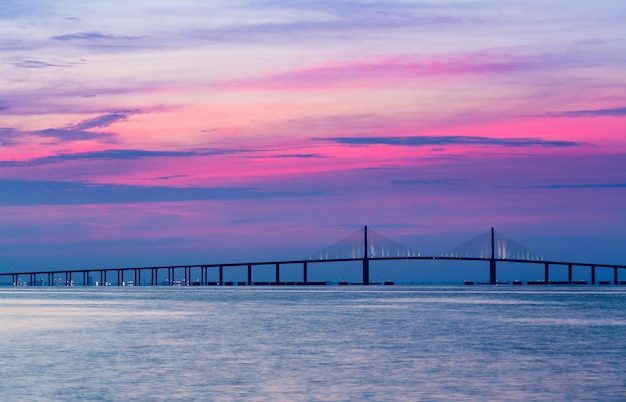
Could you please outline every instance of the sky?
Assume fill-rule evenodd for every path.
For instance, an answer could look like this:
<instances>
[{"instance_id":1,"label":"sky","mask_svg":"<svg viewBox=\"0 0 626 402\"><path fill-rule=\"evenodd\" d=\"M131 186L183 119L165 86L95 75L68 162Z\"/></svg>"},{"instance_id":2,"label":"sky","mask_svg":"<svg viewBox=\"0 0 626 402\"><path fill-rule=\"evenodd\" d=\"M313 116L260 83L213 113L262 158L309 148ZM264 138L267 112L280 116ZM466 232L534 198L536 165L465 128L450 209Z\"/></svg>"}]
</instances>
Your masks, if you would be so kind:
<instances>
[{"instance_id":1,"label":"sky","mask_svg":"<svg viewBox=\"0 0 626 402\"><path fill-rule=\"evenodd\" d=\"M366 225L424 255L436 255L493 227L547 259L626 265L626 4L622 0L436 1L203 1L197 0L112 2L1 0L0 11L0 271L192 264L305 258Z\"/></svg>"}]
</instances>

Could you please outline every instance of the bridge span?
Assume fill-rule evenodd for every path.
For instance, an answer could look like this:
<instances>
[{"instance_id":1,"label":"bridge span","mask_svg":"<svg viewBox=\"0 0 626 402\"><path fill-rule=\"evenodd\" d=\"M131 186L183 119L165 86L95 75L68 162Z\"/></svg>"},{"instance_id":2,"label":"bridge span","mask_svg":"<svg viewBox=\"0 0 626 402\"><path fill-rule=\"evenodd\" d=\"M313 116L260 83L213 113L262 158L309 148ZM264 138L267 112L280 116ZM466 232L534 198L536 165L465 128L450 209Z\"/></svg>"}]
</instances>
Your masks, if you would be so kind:
<instances>
[{"instance_id":1,"label":"bridge span","mask_svg":"<svg viewBox=\"0 0 626 402\"><path fill-rule=\"evenodd\" d=\"M221 285L321 285L327 282L309 281L309 268L313 265L325 263L360 262L362 266L362 280L359 284L368 285L374 283L370 281L370 261L408 261L417 260L444 261L481 261L489 264L489 282L484 283L495 285L504 283L497 280L497 263L541 264L544 268L544 279L537 281L528 281L527 284L578 284L587 282L573 281L573 267L586 267L590 269L591 277L591 284L596 284L596 269L613 269L613 284L626 284L619 279L619 269L626 269L625 265L546 260L491 228L491 230L437 256L425 256L382 235L365 227L364 228L306 259L233 263L140 267L75 269L71 270L41 270L26 272L0 273L0 278L11 277L10 285L47 286L72 286L76 284L101 286L106 285L141 285L142 281L150 286L167 285L198 285L202 286ZM302 281L288 282L281 281L280 268L289 265L302 265ZM253 282L253 267L274 266L275 273L273 282ZM247 267L247 281L233 282L224 280L224 269L236 267ZM551 281L550 276L550 266L568 266L568 281ZM219 281L209 281L208 269L218 269ZM200 269L200 279L190 282L192 269ZM184 270L184 278L182 283L175 280L177 271ZM167 279L159 281L159 274L167 271ZM610 284L604 280L600 284ZM132 280L127 279L130 272ZM150 275L147 282L145 275Z\"/></svg>"}]
</instances>

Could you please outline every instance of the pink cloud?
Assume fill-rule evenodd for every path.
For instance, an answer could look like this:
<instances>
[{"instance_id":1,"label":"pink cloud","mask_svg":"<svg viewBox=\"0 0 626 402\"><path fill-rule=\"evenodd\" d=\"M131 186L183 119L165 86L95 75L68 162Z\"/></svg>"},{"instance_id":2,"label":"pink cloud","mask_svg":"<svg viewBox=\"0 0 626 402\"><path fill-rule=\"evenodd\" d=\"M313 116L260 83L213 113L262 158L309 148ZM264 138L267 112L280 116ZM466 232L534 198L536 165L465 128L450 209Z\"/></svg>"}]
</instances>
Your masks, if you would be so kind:
<instances>
[{"instance_id":1,"label":"pink cloud","mask_svg":"<svg viewBox=\"0 0 626 402\"><path fill-rule=\"evenodd\" d=\"M387 85L394 82L402 83L409 79L414 79L473 74L495 74L521 70L530 67L530 62L523 58L507 55L476 54L459 56L443 56L421 59L416 57L402 56L396 56L370 61L339 63L275 73L269 73L264 76L236 81L228 81L217 84L219 88L227 89L258 90L311 90L335 88L348 88L371 87L383 84Z\"/></svg>"}]
</instances>

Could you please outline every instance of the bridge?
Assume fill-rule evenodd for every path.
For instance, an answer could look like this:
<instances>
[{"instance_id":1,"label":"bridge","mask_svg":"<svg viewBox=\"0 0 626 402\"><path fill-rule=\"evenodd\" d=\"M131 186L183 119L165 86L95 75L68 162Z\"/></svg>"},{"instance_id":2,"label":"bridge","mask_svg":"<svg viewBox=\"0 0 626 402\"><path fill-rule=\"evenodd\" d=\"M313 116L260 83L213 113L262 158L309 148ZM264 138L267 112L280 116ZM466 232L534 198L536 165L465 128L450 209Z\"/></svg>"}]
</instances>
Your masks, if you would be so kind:
<instances>
[{"instance_id":1,"label":"bridge","mask_svg":"<svg viewBox=\"0 0 626 402\"><path fill-rule=\"evenodd\" d=\"M596 284L596 268L608 268L613 270L613 284L626 284L626 281L619 281L619 269L626 269L626 265L621 265L547 260L499 232L494 228L438 255L428 256L403 245L371 229L366 226L326 248L302 260L267 261L257 262L145 267L106 268L64 270L50 270L10 273L0 273L0 278L11 276L11 285L45 286L62 285L73 286L75 282L84 285L140 285L146 274L150 273L149 286L166 285L200 285L204 286L217 285L325 285L327 282L312 282L308 280L308 269L312 264L349 262L360 261L362 265L362 280L359 284L368 285L374 283L370 281L370 261L410 260L483 261L489 265L489 281L484 283L495 285L504 283L497 280L497 262L533 264L542 264L544 268L544 279L539 281L528 281L527 284L586 284L586 281L573 281L572 274L573 267L588 267L591 273L591 284ZM302 280L297 282L283 282L280 278L280 267L287 265L302 265ZM253 267L275 266L275 280L271 282L253 282ZM224 269L232 267L247 267L247 281L236 282L224 281ZM568 266L568 281L550 281L550 266ZM213 282L208 281L208 269L219 269L219 281ZM192 269L200 269L200 279L190 284ZM184 278L182 283L175 280L177 271L184 270ZM167 271L167 280L159 282L159 272ZM133 281L125 280L130 271ZM610 284L607 280L600 284Z\"/></svg>"}]
</instances>

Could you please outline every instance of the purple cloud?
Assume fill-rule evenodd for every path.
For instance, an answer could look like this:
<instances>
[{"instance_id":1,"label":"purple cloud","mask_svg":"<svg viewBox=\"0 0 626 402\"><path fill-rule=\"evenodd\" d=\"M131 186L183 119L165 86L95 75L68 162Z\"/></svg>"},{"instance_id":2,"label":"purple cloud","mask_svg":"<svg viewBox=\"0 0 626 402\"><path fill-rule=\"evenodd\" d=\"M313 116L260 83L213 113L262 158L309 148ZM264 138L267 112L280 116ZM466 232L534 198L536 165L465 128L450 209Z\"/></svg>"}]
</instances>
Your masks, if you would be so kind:
<instances>
[{"instance_id":1,"label":"purple cloud","mask_svg":"<svg viewBox=\"0 0 626 402\"><path fill-rule=\"evenodd\" d=\"M279 154L270 156L270 158L300 158L304 159L315 158L325 158L325 156L320 154L312 153L308 153L306 154Z\"/></svg>"},{"instance_id":2,"label":"purple cloud","mask_svg":"<svg viewBox=\"0 0 626 402\"><path fill-rule=\"evenodd\" d=\"M20 137L24 134L11 128L0 128L0 146L10 146L15 145L19 137Z\"/></svg>"},{"instance_id":3,"label":"purple cloud","mask_svg":"<svg viewBox=\"0 0 626 402\"><path fill-rule=\"evenodd\" d=\"M585 143L572 141L546 140L534 138L498 138L471 136L404 136L402 137L341 137L319 138L313 138L314 140L323 141L328 141L343 145L352 145L356 146L363 145L421 146L469 145L491 145L507 147L530 147L534 146L547 147L574 147L586 145Z\"/></svg>"},{"instance_id":4,"label":"purple cloud","mask_svg":"<svg viewBox=\"0 0 626 402\"><path fill-rule=\"evenodd\" d=\"M626 182L622 182L618 183L593 183L571 184L557 184L535 185L522 187L528 189L544 189L549 190L572 189L611 189L622 188L626 189Z\"/></svg>"},{"instance_id":5,"label":"purple cloud","mask_svg":"<svg viewBox=\"0 0 626 402\"><path fill-rule=\"evenodd\" d=\"M74 181L65 181L61 182L53 181L5 180L0 178L0 205L6 206L13 205L68 205L91 204L109 204L135 202L163 202L209 200L238 200L301 197L322 194L311 192L285 191L265 191L257 188L243 187L183 187L115 185L111 184L96 184Z\"/></svg>"},{"instance_id":6,"label":"purple cloud","mask_svg":"<svg viewBox=\"0 0 626 402\"><path fill-rule=\"evenodd\" d=\"M183 151L154 151L123 149L113 149L98 151L55 155L51 156L41 157L25 161L0 161L0 167L25 167L84 160L135 160L147 158L161 158L166 157L171 158L233 154L246 151L230 149L217 149L208 148Z\"/></svg>"},{"instance_id":7,"label":"purple cloud","mask_svg":"<svg viewBox=\"0 0 626 402\"><path fill-rule=\"evenodd\" d=\"M40 68L57 67L69 67L73 66L73 64L62 62L55 62L55 63L44 61L39 60L32 58L28 58L18 57L12 64L17 67L24 68L31 68L36 69Z\"/></svg>"},{"instance_id":8,"label":"purple cloud","mask_svg":"<svg viewBox=\"0 0 626 402\"><path fill-rule=\"evenodd\" d=\"M174 175L164 176L154 177L149 180L158 181L170 180L175 179L189 177L189 175L179 174L178 175Z\"/></svg>"},{"instance_id":9,"label":"purple cloud","mask_svg":"<svg viewBox=\"0 0 626 402\"><path fill-rule=\"evenodd\" d=\"M626 116L626 107L619 107L617 108L598 109L592 110L584 110L572 111L554 112L546 113L547 116L554 117L565 117L569 118L586 117L604 117L608 116L617 117Z\"/></svg>"},{"instance_id":10,"label":"purple cloud","mask_svg":"<svg viewBox=\"0 0 626 402\"><path fill-rule=\"evenodd\" d=\"M461 179L446 178L444 179L414 179L392 180L391 182L392 184L403 185L462 185L467 183L467 180Z\"/></svg>"},{"instance_id":11,"label":"purple cloud","mask_svg":"<svg viewBox=\"0 0 626 402\"><path fill-rule=\"evenodd\" d=\"M111 142L115 139L116 135L115 133L105 132L92 132L79 129L74 127L68 128L52 128L28 132L25 134L41 137L53 138L60 142L69 142L89 140L96 140L104 142Z\"/></svg>"},{"instance_id":12,"label":"purple cloud","mask_svg":"<svg viewBox=\"0 0 626 402\"><path fill-rule=\"evenodd\" d=\"M133 40L140 39L140 37L132 36L104 35L98 32L78 32L80 33L75 33L56 36L51 37L51 39L62 41L72 41L76 40L85 41L91 41L114 40Z\"/></svg>"},{"instance_id":13,"label":"purple cloud","mask_svg":"<svg viewBox=\"0 0 626 402\"><path fill-rule=\"evenodd\" d=\"M141 113L141 110L121 110L98 116L91 119L85 120L75 125L74 128L81 130L88 130L86 129L105 127L110 125L116 122L125 120L132 115Z\"/></svg>"},{"instance_id":14,"label":"purple cloud","mask_svg":"<svg viewBox=\"0 0 626 402\"><path fill-rule=\"evenodd\" d=\"M40 130L28 131L22 131L11 128L0 128L0 143L4 146L8 146L16 144L20 138L31 136L56 139L59 142L70 142L86 140L95 140L103 142L114 142L117 134L109 132L99 132L87 131L91 129L106 127L116 122L127 119L131 115L140 113L140 110L120 110L82 121L76 124L60 128L49 128Z\"/></svg>"}]
</instances>

